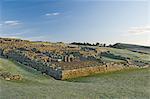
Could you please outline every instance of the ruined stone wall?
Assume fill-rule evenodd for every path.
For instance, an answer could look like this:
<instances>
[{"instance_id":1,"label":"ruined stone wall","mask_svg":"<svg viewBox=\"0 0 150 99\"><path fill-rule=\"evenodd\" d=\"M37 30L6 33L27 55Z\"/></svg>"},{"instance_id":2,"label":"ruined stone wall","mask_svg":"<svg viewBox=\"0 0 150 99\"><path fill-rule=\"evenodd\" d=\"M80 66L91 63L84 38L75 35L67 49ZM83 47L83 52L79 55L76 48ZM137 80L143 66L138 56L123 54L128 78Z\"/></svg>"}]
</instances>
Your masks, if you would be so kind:
<instances>
[{"instance_id":1,"label":"ruined stone wall","mask_svg":"<svg viewBox=\"0 0 150 99\"><path fill-rule=\"evenodd\" d=\"M3 52L1 48L0 50L0 55L1 57Z\"/></svg>"},{"instance_id":2,"label":"ruined stone wall","mask_svg":"<svg viewBox=\"0 0 150 99\"><path fill-rule=\"evenodd\" d=\"M62 75L62 73L60 69L57 69L52 67L48 64L45 63L41 61L36 61L38 60L33 59L30 57L25 56L24 53L16 52L17 51L12 51L8 53L4 53L3 56L7 58L9 58L22 64L33 68L36 69L36 70L46 74L55 78L56 79L61 79Z\"/></svg>"},{"instance_id":3,"label":"ruined stone wall","mask_svg":"<svg viewBox=\"0 0 150 99\"><path fill-rule=\"evenodd\" d=\"M58 80L61 80L62 78L62 70L60 69L55 69L51 67L48 67L47 72L46 74L53 77Z\"/></svg>"},{"instance_id":4,"label":"ruined stone wall","mask_svg":"<svg viewBox=\"0 0 150 99\"><path fill-rule=\"evenodd\" d=\"M89 67L83 68L71 70L64 70L62 73L62 80L66 79L75 78L83 76L87 76L93 74L102 73L114 71L118 71L124 69L128 69L132 67L127 67L120 65L110 65L106 67L106 65L101 65L103 66ZM132 68L134 68L133 66Z\"/></svg>"}]
</instances>

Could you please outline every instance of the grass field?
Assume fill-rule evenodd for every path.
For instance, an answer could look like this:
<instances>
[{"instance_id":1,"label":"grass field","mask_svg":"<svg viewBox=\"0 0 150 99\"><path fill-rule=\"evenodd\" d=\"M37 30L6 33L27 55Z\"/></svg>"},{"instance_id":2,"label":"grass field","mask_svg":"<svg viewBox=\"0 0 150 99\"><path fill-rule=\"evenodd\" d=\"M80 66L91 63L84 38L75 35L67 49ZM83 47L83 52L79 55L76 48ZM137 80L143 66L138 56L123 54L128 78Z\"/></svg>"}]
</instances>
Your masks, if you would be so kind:
<instances>
[{"instance_id":1,"label":"grass field","mask_svg":"<svg viewBox=\"0 0 150 99\"><path fill-rule=\"evenodd\" d=\"M128 57L135 60L139 60L143 61L150 62L150 54L143 54L135 52L130 51L125 49L120 49L112 48L104 47L100 47L101 50L108 50L112 53L116 55L119 55L124 57Z\"/></svg>"},{"instance_id":2,"label":"grass field","mask_svg":"<svg viewBox=\"0 0 150 99\"><path fill-rule=\"evenodd\" d=\"M24 80L18 81L6 81L2 79L0 79L0 99L109 99L113 98L118 99L150 99L150 82L149 84L150 78L150 71L148 68L146 69L131 70L125 71L121 71L112 73L93 75L94 76L83 77L75 79L71 79L66 81L61 81L55 80L49 76L45 76L34 70L35 69L28 68L19 64L12 62L12 61L0 58L0 71L8 71L12 73L13 74L18 74L22 75L23 79Z\"/></svg>"}]
</instances>

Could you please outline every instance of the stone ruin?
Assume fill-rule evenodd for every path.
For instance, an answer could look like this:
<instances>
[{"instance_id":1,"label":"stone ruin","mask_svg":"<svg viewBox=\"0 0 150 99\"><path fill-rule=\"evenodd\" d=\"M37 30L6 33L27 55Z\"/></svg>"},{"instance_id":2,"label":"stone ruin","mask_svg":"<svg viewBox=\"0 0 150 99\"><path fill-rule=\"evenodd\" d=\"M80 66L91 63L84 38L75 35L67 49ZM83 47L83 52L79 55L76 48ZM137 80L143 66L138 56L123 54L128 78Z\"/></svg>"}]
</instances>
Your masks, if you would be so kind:
<instances>
[{"instance_id":1,"label":"stone ruin","mask_svg":"<svg viewBox=\"0 0 150 99\"><path fill-rule=\"evenodd\" d=\"M97 73L113 71L124 69L133 68L139 68L139 66L134 64L136 63L141 65L145 67L146 63L138 62L132 60L128 58L116 55L113 54L107 51L100 51L96 49L92 48L84 47L86 48L80 48L79 46L75 47L71 47L67 45L63 44L58 44L46 43L44 46L44 43L25 41L27 40L10 39L4 38L0 38L0 56L12 59L24 65L29 66L44 74L50 75L51 76L56 79L62 80L64 79L68 79L83 76L85 76ZM123 63L119 62L109 62L101 61L101 56L107 56L122 60L124 61ZM5 79L21 79L21 76L17 75L9 76L7 75Z\"/></svg>"},{"instance_id":2,"label":"stone ruin","mask_svg":"<svg viewBox=\"0 0 150 99\"><path fill-rule=\"evenodd\" d=\"M12 74L8 72L1 72L0 75L0 77L6 80L22 80L22 76L17 74Z\"/></svg>"}]
</instances>

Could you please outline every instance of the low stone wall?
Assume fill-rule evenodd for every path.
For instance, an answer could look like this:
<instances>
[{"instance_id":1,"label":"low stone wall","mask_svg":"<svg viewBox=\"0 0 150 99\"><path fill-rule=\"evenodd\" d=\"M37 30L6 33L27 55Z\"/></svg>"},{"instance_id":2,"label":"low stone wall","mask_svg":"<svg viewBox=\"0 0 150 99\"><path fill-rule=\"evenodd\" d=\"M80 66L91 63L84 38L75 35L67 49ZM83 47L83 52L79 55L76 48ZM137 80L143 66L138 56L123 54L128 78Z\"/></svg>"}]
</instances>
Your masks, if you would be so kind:
<instances>
[{"instance_id":1,"label":"low stone wall","mask_svg":"<svg viewBox=\"0 0 150 99\"><path fill-rule=\"evenodd\" d=\"M29 57L28 57L21 53L13 51L12 51L8 53L4 53L3 56L3 57L11 59L22 64L33 68L36 69L36 70L42 72L40 73L44 73L50 76L51 76L56 79L60 80L62 77L62 70L58 69L56 69L50 66L50 64L47 64L43 62L37 61L33 59L32 59Z\"/></svg>"},{"instance_id":2,"label":"low stone wall","mask_svg":"<svg viewBox=\"0 0 150 99\"><path fill-rule=\"evenodd\" d=\"M62 80L73 78L75 78L83 76L89 76L87 75L102 73L114 71L118 71L123 69L136 68L134 67L127 67L120 65L111 65L106 67L106 65L101 65L103 66L89 67L83 68L71 70L64 70L62 73Z\"/></svg>"},{"instance_id":3,"label":"low stone wall","mask_svg":"<svg viewBox=\"0 0 150 99\"><path fill-rule=\"evenodd\" d=\"M0 55L1 57L3 52L1 48L0 50Z\"/></svg>"},{"instance_id":4,"label":"low stone wall","mask_svg":"<svg viewBox=\"0 0 150 99\"><path fill-rule=\"evenodd\" d=\"M61 80L62 78L62 70L58 69L54 69L50 67L47 69L47 70L46 74L58 80Z\"/></svg>"}]
</instances>

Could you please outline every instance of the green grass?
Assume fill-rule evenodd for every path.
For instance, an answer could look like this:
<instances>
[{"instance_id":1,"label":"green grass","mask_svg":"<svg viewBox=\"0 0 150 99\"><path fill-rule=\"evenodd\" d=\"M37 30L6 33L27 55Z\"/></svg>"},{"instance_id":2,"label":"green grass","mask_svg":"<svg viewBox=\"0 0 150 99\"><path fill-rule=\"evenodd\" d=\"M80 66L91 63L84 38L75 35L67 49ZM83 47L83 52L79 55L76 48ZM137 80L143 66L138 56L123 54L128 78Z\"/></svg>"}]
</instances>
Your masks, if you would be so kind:
<instances>
[{"instance_id":1,"label":"green grass","mask_svg":"<svg viewBox=\"0 0 150 99\"><path fill-rule=\"evenodd\" d=\"M143 54L135 52L130 51L125 49L121 49L111 48L106 47L108 48L104 47L100 47L100 49L104 50L104 49L108 50L112 53L116 55L119 55L124 57L128 57L135 60L141 60L147 62L149 61L150 63L150 54Z\"/></svg>"},{"instance_id":2,"label":"green grass","mask_svg":"<svg viewBox=\"0 0 150 99\"><path fill-rule=\"evenodd\" d=\"M104 57L103 55L102 59L103 61L108 62L125 62L123 60L113 59L114 58Z\"/></svg>"},{"instance_id":3,"label":"green grass","mask_svg":"<svg viewBox=\"0 0 150 99\"><path fill-rule=\"evenodd\" d=\"M104 74L99 74L91 76L86 77L82 77L75 79L71 79L67 81L62 81L54 80L53 78L46 76L43 75L33 69L25 67L25 66L15 63L9 60L0 58L0 70L3 71L8 71L14 74L19 74L23 76L23 80L21 81L6 81L1 79L0 84L0 99L102 99L109 99L113 98L118 99L149 99L150 97L150 83L149 85L150 77L150 73L148 68L146 69L123 71Z\"/></svg>"},{"instance_id":4,"label":"green grass","mask_svg":"<svg viewBox=\"0 0 150 99\"><path fill-rule=\"evenodd\" d=\"M40 44L47 45L51 45L53 43L47 42L29 42L32 44Z\"/></svg>"}]
</instances>

